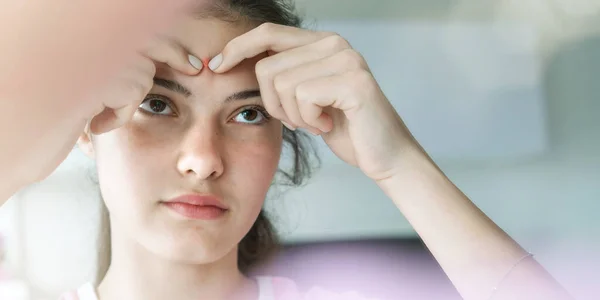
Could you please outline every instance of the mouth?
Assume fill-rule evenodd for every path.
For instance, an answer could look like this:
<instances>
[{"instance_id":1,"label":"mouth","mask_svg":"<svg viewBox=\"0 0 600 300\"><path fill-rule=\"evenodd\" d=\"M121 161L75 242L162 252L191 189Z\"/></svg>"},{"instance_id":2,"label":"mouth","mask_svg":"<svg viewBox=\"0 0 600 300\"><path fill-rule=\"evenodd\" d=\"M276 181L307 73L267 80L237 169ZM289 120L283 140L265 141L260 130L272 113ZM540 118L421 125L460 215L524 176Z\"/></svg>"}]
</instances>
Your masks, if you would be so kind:
<instances>
[{"instance_id":1,"label":"mouth","mask_svg":"<svg viewBox=\"0 0 600 300\"><path fill-rule=\"evenodd\" d=\"M211 195L199 195L191 194L177 197L170 200L161 202L161 203L172 211L186 218L202 220L216 220L223 217L228 210L228 207L221 202L218 197Z\"/></svg>"}]
</instances>

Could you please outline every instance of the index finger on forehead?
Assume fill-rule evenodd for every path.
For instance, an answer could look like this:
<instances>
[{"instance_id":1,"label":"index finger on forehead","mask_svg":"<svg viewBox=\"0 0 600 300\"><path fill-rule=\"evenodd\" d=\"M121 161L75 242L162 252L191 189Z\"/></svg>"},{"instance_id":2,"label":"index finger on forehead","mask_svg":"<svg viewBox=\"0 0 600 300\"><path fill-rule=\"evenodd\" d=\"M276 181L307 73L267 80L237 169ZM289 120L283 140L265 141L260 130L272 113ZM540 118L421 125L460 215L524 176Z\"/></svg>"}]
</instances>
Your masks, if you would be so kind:
<instances>
[{"instance_id":1,"label":"index finger on forehead","mask_svg":"<svg viewBox=\"0 0 600 300\"><path fill-rule=\"evenodd\" d=\"M222 51L223 59L219 67L212 71L220 73L228 71L245 59L254 57L265 52L280 52L316 42L328 36L334 35L334 33L313 31L299 28L269 23L265 23L250 31L235 38L228 43Z\"/></svg>"}]
</instances>

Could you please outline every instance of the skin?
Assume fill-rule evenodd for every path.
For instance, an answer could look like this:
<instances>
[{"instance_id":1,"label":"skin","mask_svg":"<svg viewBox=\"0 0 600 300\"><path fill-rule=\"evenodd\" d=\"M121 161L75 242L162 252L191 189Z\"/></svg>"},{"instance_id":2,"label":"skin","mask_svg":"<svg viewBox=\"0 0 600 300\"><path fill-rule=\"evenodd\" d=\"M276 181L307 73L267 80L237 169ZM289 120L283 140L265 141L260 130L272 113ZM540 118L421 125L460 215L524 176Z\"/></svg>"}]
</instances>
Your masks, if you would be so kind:
<instances>
[{"instance_id":1,"label":"skin","mask_svg":"<svg viewBox=\"0 0 600 300\"><path fill-rule=\"evenodd\" d=\"M112 262L106 277L99 289L101 299L113 299L126 296L130 299L199 299L205 297L212 299L223 299L231 297L228 293L240 286L246 286L244 294L256 293L253 283L237 270L237 244L251 228L259 213L278 165L282 144L282 123L268 116L258 92L259 87L253 68L261 55L240 64L225 74L216 74L207 69L194 76L173 72L167 65L159 65L155 78L173 81L185 87L188 91L184 93L169 89L167 84L157 82L126 125L101 135L85 134L78 144L96 161L101 192L110 213L112 232ZM175 32L174 39L182 42L201 57L212 56L223 48L229 40L251 29L249 26L234 26L219 20L207 19L200 20L188 19ZM175 213L160 203L184 194L211 194L217 196L228 208L226 215L219 219L210 221L189 219ZM255 91L254 95L242 99L226 101L229 96L245 91ZM157 101L163 105L153 110L152 105ZM171 285L164 284L165 278L169 278Z\"/></svg>"}]
</instances>

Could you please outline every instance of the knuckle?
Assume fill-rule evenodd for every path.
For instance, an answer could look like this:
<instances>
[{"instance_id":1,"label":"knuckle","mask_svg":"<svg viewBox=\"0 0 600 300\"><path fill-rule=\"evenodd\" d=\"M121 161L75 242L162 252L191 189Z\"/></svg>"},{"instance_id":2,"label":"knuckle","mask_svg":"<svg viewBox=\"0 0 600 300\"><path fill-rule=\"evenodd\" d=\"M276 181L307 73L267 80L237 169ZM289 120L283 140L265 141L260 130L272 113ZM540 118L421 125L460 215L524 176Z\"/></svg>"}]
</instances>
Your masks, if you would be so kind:
<instances>
[{"instance_id":1,"label":"knuckle","mask_svg":"<svg viewBox=\"0 0 600 300\"><path fill-rule=\"evenodd\" d=\"M330 37L333 36L340 35L336 32L330 31L321 31L317 34L319 34L324 38Z\"/></svg>"},{"instance_id":2,"label":"knuckle","mask_svg":"<svg viewBox=\"0 0 600 300\"><path fill-rule=\"evenodd\" d=\"M349 48L344 50L339 53L338 58L340 59L340 63L347 67L347 68L354 69L361 69L365 68L366 64L366 63L363 57L360 53L355 50L351 48Z\"/></svg>"},{"instance_id":3,"label":"knuckle","mask_svg":"<svg viewBox=\"0 0 600 300\"><path fill-rule=\"evenodd\" d=\"M129 91L127 92L133 97L131 101L135 100L140 101L138 100L146 96L147 92L150 90L151 86L149 87L148 88L149 84L146 79L142 80L141 80L129 83L128 86Z\"/></svg>"},{"instance_id":4,"label":"knuckle","mask_svg":"<svg viewBox=\"0 0 600 300\"><path fill-rule=\"evenodd\" d=\"M151 57L146 57L142 56L128 71L128 76L133 76L134 73L136 78L145 77L154 77L156 70L156 62L160 63L160 62Z\"/></svg>"},{"instance_id":5,"label":"knuckle","mask_svg":"<svg viewBox=\"0 0 600 300\"><path fill-rule=\"evenodd\" d=\"M344 38L338 34L334 34L327 36L324 40L328 49L337 50L345 49L350 48L350 43Z\"/></svg>"},{"instance_id":6,"label":"knuckle","mask_svg":"<svg viewBox=\"0 0 600 300\"><path fill-rule=\"evenodd\" d=\"M358 70L352 73L352 79L355 84L371 84L374 82L374 78L372 74L369 71L365 70Z\"/></svg>"},{"instance_id":7,"label":"knuckle","mask_svg":"<svg viewBox=\"0 0 600 300\"><path fill-rule=\"evenodd\" d=\"M146 77L141 83L141 92L145 94L149 92L152 88L154 84L154 81L152 77Z\"/></svg>"},{"instance_id":8,"label":"knuckle","mask_svg":"<svg viewBox=\"0 0 600 300\"><path fill-rule=\"evenodd\" d=\"M279 26L275 24L270 22L266 22L264 23L263 23L257 27L257 30L262 33L269 33L275 30Z\"/></svg>"},{"instance_id":9,"label":"knuckle","mask_svg":"<svg viewBox=\"0 0 600 300\"><path fill-rule=\"evenodd\" d=\"M290 90L291 87L290 80L288 80L287 76L283 74L278 74L280 75L275 76L273 80L273 84L275 89L278 93L284 93Z\"/></svg>"},{"instance_id":10,"label":"knuckle","mask_svg":"<svg viewBox=\"0 0 600 300\"><path fill-rule=\"evenodd\" d=\"M155 62L149 59L145 61L142 67L142 69L146 76L150 77L154 77L154 76L156 72L156 67Z\"/></svg>"},{"instance_id":11,"label":"knuckle","mask_svg":"<svg viewBox=\"0 0 600 300\"><path fill-rule=\"evenodd\" d=\"M259 61L258 61L255 66L255 72L257 77L260 78L267 78L270 74L270 69L268 60L264 59Z\"/></svg>"},{"instance_id":12,"label":"knuckle","mask_svg":"<svg viewBox=\"0 0 600 300\"><path fill-rule=\"evenodd\" d=\"M152 79L156 74L157 68L156 64L152 61L149 61L148 64L148 74L150 78L147 79L152 82L153 81Z\"/></svg>"},{"instance_id":13,"label":"knuckle","mask_svg":"<svg viewBox=\"0 0 600 300\"><path fill-rule=\"evenodd\" d=\"M239 42L240 37L235 37L235 38L228 42L223 48L221 52L225 57L231 56L236 48L237 48L237 45Z\"/></svg>"},{"instance_id":14,"label":"knuckle","mask_svg":"<svg viewBox=\"0 0 600 300\"><path fill-rule=\"evenodd\" d=\"M270 112L269 113L273 118L281 120L282 119L286 119L286 116L284 112L279 107L277 108L268 108L266 109Z\"/></svg>"},{"instance_id":15,"label":"knuckle","mask_svg":"<svg viewBox=\"0 0 600 300\"><path fill-rule=\"evenodd\" d=\"M264 95L262 95L263 101L264 106L268 112L271 116L276 117L280 116L280 111L281 107L279 106L279 102L276 97L277 96L270 93L264 93Z\"/></svg>"},{"instance_id":16,"label":"knuckle","mask_svg":"<svg viewBox=\"0 0 600 300\"><path fill-rule=\"evenodd\" d=\"M309 96L309 92L310 88L308 88L306 84L299 84L295 89L295 95L298 102L298 105L301 106L305 105L306 102L308 102Z\"/></svg>"},{"instance_id":17,"label":"knuckle","mask_svg":"<svg viewBox=\"0 0 600 300\"><path fill-rule=\"evenodd\" d=\"M377 85L373 76L370 72L366 70L361 69L353 72L349 75L350 86L354 87L354 91L347 91L355 94L357 92L363 96L366 96L374 92ZM360 87L359 91L356 91L356 87Z\"/></svg>"}]
</instances>

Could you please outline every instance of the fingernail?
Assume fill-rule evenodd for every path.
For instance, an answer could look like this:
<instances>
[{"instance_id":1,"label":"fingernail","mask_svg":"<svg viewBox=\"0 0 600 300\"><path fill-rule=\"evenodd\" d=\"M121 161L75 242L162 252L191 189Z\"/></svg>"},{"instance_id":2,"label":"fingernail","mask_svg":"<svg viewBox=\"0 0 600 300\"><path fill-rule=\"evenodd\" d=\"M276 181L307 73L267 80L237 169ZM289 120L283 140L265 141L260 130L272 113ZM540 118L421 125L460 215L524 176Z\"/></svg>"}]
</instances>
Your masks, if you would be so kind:
<instances>
[{"instance_id":1,"label":"fingernail","mask_svg":"<svg viewBox=\"0 0 600 300\"><path fill-rule=\"evenodd\" d=\"M215 70L220 66L223 60L223 56L222 54L218 54L218 55L211 59L211 60L208 65L210 69L214 71Z\"/></svg>"},{"instance_id":2,"label":"fingernail","mask_svg":"<svg viewBox=\"0 0 600 300\"><path fill-rule=\"evenodd\" d=\"M289 129L289 130L294 131L296 130L296 128L283 121L281 121L283 125Z\"/></svg>"},{"instance_id":3,"label":"fingernail","mask_svg":"<svg viewBox=\"0 0 600 300\"><path fill-rule=\"evenodd\" d=\"M202 69L203 65L200 59L194 56L195 55L188 54L188 59L190 63L195 69L200 70Z\"/></svg>"}]
</instances>

